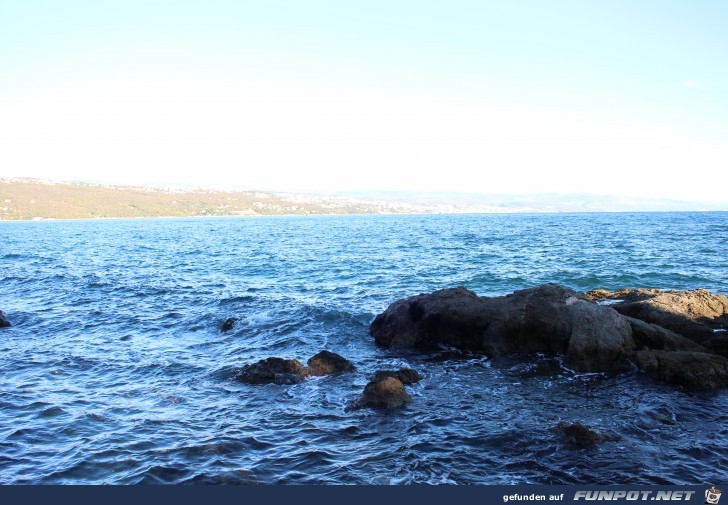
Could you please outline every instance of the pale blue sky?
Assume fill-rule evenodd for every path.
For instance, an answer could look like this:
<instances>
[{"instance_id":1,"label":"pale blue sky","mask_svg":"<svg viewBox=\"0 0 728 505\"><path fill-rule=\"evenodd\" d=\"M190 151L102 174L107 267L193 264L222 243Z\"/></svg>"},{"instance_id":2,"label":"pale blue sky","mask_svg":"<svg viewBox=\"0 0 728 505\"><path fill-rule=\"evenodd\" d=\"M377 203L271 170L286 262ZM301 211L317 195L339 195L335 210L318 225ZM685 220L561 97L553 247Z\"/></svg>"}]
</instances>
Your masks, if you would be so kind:
<instances>
[{"instance_id":1,"label":"pale blue sky","mask_svg":"<svg viewBox=\"0 0 728 505\"><path fill-rule=\"evenodd\" d=\"M719 1L507 1L388 2L296 1L64 1L0 0L0 176L21 176L137 184L206 186L309 191L372 190L434 190L517 193L528 192L588 192L726 202L728 171L728 3Z\"/></svg>"}]
</instances>

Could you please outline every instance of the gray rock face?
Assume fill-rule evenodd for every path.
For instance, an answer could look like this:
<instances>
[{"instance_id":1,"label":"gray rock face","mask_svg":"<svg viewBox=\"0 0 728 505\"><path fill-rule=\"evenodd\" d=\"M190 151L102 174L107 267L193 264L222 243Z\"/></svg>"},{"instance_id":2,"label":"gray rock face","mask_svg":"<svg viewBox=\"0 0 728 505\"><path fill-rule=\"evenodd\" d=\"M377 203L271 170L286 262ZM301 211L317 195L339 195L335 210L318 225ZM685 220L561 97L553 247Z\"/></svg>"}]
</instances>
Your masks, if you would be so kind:
<instances>
[{"instance_id":1,"label":"gray rock face","mask_svg":"<svg viewBox=\"0 0 728 505\"><path fill-rule=\"evenodd\" d=\"M412 400L409 394L405 391L403 383L396 378L388 376L378 380L373 380L367 384L360 401L362 405L376 408L391 409L401 407L411 402Z\"/></svg>"},{"instance_id":2,"label":"gray rock face","mask_svg":"<svg viewBox=\"0 0 728 505\"><path fill-rule=\"evenodd\" d=\"M566 364L579 372L614 371L627 368L629 364L629 354L634 348L634 343L632 337L632 328L628 321L610 308L583 302L573 304L571 311L572 320L571 329L571 334L566 355Z\"/></svg>"},{"instance_id":3,"label":"gray rock face","mask_svg":"<svg viewBox=\"0 0 728 505\"><path fill-rule=\"evenodd\" d=\"M684 351L638 351L635 355L637 365L650 377L672 384L694 388L715 388L728 386L728 359L719 355L698 352Z\"/></svg>"},{"instance_id":4,"label":"gray rock face","mask_svg":"<svg viewBox=\"0 0 728 505\"><path fill-rule=\"evenodd\" d=\"M641 320L626 316L623 318L628 321L632 329L632 336L637 349L675 351L693 351L700 352L705 351L703 347L695 342L655 324L648 323Z\"/></svg>"},{"instance_id":5,"label":"gray rock face","mask_svg":"<svg viewBox=\"0 0 728 505\"><path fill-rule=\"evenodd\" d=\"M5 314L1 311L0 312L0 328L9 327L11 326L11 323L5 318Z\"/></svg>"},{"instance_id":6,"label":"gray rock face","mask_svg":"<svg viewBox=\"0 0 728 505\"><path fill-rule=\"evenodd\" d=\"M536 288L517 291L507 296L481 297L463 287L446 289L397 301L375 318L370 328L371 334L379 346L398 348L428 348L443 345L484 353L490 357L519 353L545 353L565 355L566 364L579 372L611 372L623 370L635 363L652 377L674 384L692 387L720 387L728 385L728 371L720 357L709 352L728 352L728 340L725 333L716 333L708 326L723 324L728 298L702 290L664 293L654 290L635 290L617 293L625 302L602 306L591 301L602 299L610 292L591 292L584 295L556 284L547 284ZM685 328L694 329L696 324L710 331L711 339L699 338L698 333L690 333L689 338L677 331ZM636 316L623 314L634 310L620 310L626 304L641 304ZM667 323L668 328L650 319ZM679 319L682 324L671 324Z\"/></svg>"}]
</instances>

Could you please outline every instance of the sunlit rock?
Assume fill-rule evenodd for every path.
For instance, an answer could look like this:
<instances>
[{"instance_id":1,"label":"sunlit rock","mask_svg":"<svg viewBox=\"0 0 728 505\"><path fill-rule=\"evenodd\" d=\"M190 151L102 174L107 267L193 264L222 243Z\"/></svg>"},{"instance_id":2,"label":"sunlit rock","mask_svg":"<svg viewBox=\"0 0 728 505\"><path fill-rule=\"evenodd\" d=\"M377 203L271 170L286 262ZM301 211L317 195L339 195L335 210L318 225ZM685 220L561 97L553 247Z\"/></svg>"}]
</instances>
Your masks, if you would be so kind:
<instances>
[{"instance_id":1,"label":"sunlit rock","mask_svg":"<svg viewBox=\"0 0 728 505\"><path fill-rule=\"evenodd\" d=\"M365 388L360 403L361 405L375 408L390 409L401 407L413 401L410 396L405 390L403 383L398 379L390 376L386 376L380 380L374 380L368 383Z\"/></svg>"}]
</instances>

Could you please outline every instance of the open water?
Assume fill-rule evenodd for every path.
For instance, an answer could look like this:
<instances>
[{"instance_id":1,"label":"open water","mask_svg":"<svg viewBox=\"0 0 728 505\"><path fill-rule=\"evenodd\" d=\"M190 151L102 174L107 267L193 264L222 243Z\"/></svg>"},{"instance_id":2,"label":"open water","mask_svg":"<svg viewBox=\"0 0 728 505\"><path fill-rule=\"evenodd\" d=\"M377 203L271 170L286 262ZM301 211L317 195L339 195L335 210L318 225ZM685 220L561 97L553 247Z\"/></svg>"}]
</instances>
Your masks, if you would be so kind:
<instances>
[{"instance_id":1,"label":"open water","mask_svg":"<svg viewBox=\"0 0 728 505\"><path fill-rule=\"evenodd\" d=\"M0 330L0 483L66 484L211 483L401 484L408 483L508 484L513 483L571 484L580 483L708 484L724 480L728 459L728 392L690 392L656 383L635 371L614 377L575 373L549 355L491 360L446 349L423 355L377 348L367 330L374 317L399 298L461 284L482 295L497 295L556 281L574 289L641 287L688 289L701 287L728 294L728 213L659 213L655 214L585 214L288 217L237 219L178 219L0 223L0 307L14 326ZM356 364L357 372L310 379L296 386L250 386L233 379L239 367L272 356L305 360L323 348L337 352ZM402 366L416 368L425 379L408 389L415 401L404 409L386 412L351 408L373 371ZM550 429L561 421L582 423L620 438L588 449L567 446ZM241 318L230 333L219 331L228 317Z\"/></svg>"}]
</instances>

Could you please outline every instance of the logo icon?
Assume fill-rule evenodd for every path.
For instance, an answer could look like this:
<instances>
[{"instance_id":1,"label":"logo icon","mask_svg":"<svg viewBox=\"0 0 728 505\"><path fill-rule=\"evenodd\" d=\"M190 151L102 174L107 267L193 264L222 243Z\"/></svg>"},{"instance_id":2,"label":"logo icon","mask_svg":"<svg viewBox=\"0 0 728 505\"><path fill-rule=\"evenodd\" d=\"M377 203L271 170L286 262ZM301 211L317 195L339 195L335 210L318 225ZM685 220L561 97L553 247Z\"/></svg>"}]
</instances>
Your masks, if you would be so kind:
<instances>
[{"instance_id":1,"label":"logo icon","mask_svg":"<svg viewBox=\"0 0 728 505\"><path fill-rule=\"evenodd\" d=\"M722 491L714 487L712 487L705 491L705 503L711 505L717 505L720 499Z\"/></svg>"}]
</instances>

